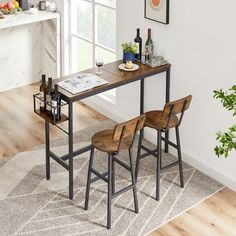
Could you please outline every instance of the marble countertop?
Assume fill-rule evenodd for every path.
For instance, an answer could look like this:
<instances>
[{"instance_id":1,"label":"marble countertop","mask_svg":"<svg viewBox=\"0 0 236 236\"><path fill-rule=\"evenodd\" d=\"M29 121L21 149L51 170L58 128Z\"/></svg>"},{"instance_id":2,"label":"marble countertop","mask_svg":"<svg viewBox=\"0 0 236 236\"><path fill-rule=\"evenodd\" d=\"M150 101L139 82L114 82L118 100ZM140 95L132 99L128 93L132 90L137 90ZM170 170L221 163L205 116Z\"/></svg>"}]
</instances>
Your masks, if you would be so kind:
<instances>
[{"instance_id":1,"label":"marble countertop","mask_svg":"<svg viewBox=\"0 0 236 236\"><path fill-rule=\"evenodd\" d=\"M26 12L18 12L17 14L13 15L9 15L5 16L5 19L0 19L0 30L8 28L22 25L29 24L42 21L58 18L59 17L59 13L44 11L37 11L37 12L33 14L28 11L24 11Z\"/></svg>"}]
</instances>

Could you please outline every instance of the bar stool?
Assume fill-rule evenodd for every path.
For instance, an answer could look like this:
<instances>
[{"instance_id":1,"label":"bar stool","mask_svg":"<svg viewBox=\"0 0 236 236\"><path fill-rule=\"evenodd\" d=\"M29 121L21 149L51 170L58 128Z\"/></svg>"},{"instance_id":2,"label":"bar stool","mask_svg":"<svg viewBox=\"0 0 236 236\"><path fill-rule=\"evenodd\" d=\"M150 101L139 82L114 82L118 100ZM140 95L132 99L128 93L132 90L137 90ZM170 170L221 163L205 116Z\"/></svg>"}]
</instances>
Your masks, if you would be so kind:
<instances>
[{"instance_id":1,"label":"bar stool","mask_svg":"<svg viewBox=\"0 0 236 236\"><path fill-rule=\"evenodd\" d=\"M140 133L138 152L137 156L135 173L136 181L137 183L139 164L140 164L140 160L150 155L154 156L157 160L156 185L156 200L158 201L160 197L160 172L176 165L179 165L180 180L180 184L182 188L184 188L184 184L182 164L181 150L180 141L179 131L179 127L182 121L184 113L189 107L192 99L191 95L183 98L166 104L163 111L151 111L146 113L146 120L144 126L157 130L157 148L153 150L149 149L142 144L143 134L143 129ZM166 142L173 147L177 149L178 155L178 160L175 162L170 164L163 167L162 165L161 148L161 140ZM176 134L176 144L162 137L162 132L165 132L172 128L175 128ZM141 155L141 149L147 152Z\"/></svg>"},{"instance_id":2,"label":"bar stool","mask_svg":"<svg viewBox=\"0 0 236 236\"><path fill-rule=\"evenodd\" d=\"M114 129L104 130L95 134L92 138L92 145L89 163L88 171L86 192L85 205L85 210L88 210L90 188L90 184L100 179L104 180L108 185L107 215L107 229L111 229L111 200L116 197L128 190L132 189L133 191L134 202L135 208L135 212L138 213L138 205L136 187L135 175L135 171L132 158L131 151L136 133L143 128L145 121L146 116L144 113L143 115L124 123L117 125ZM115 191L115 162L131 172L132 184L116 192ZM108 171L104 173L100 173L96 170L93 167L94 152L95 148L108 154ZM128 150L129 154L129 158L130 166L118 159L117 154L122 150ZM91 179L91 175L92 173L97 176ZM108 174L108 178L106 177Z\"/></svg>"}]
</instances>

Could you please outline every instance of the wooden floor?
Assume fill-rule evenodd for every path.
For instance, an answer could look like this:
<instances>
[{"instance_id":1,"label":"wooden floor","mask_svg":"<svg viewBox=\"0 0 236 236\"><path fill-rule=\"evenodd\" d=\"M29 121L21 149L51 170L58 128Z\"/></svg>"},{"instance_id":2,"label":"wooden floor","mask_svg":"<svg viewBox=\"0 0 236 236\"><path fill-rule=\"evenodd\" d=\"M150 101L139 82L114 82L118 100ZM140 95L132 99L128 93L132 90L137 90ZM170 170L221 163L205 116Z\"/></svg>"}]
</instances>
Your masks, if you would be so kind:
<instances>
[{"instance_id":1,"label":"wooden floor","mask_svg":"<svg viewBox=\"0 0 236 236\"><path fill-rule=\"evenodd\" d=\"M192 208L163 226L152 232L149 236L206 236L236 236L236 193L226 188L225 188L212 196L196 206Z\"/></svg>"},{"instance_id":2,"label":"wooden floor","mask_svg":"<svg viewBox=\"0 0 236 236\"><path fill-rule=\"evenodd\" d=\"M1 136L0 141L0 158L2 158L14 155L19 152L25 151L38 145L45 143L44 136L44 121L37 115L33 111L33 93L37 93L39 88L39 84L33 84L31 85L19 88L0 93L0 132ZM75 103L74 116L74 130L77 131L89 126L94 125L99 122L107 119L106 117L92 110L92 109L81 103ZM54 127L51 126L51 141L66 135L63 132ZM66 129L68 128L67 122L61 126Z\"/></svg>"},{"instance_id":3,"label":"wooden floor","mask_svg":"<svg viewBox=\"0 0 236 236\"><path fill-rule=\"evenodd\" d=\"M0 141L0 159L6 158L20 152L25 151L38 145L44 143L44 123L42 119L33 113L33 93L38 92L38 84L35 84L8 91L0 94L0 132L1 136ZM226 188L225 188L214 195L176 218L161 227L150 234L150 236L206 236L225 236L236 236L236 193ZM76 131L97 123L107 119L107 118L83 104L81 103L76 103L74 118L74 128ZM64 133L52 127L52 134L51 139L54 140L64 136Z\"/></svg>"}]
</instances>

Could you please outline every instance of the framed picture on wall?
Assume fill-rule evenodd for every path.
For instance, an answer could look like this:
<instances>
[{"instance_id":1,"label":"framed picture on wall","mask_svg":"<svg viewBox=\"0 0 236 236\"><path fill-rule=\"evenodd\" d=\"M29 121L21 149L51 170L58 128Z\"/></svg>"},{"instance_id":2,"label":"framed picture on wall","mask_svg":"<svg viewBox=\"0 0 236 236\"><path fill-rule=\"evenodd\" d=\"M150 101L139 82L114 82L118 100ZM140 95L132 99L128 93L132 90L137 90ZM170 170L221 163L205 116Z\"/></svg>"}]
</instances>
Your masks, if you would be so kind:
<instances>
[{"instance_id":1,"label":"framed picture on wall","mask_svg":"<svg viewBox=\"0 0 236 236\"><path fill-rule=\"evenodd\" d=\"M169 24L169 0L145 0L145 18L148 19L165 24Z\"/></svg>"}]
</instances>

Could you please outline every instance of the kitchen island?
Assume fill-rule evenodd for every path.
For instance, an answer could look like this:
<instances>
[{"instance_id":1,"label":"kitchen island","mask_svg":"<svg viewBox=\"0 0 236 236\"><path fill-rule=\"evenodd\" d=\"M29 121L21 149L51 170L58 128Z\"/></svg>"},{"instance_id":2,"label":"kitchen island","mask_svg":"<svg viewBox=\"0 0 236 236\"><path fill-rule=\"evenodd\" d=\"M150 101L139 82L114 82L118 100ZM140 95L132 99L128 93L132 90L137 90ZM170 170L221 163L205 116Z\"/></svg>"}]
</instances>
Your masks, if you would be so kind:
<instances>
[{"instance_id":1,"label":"kitchen island","mask_svg":"<svg viewBox=\"0 0 236 236\"><path fill-rule=\"evenodd\" d=\"M0 19L0 92L39 81L42 73L44 73L51 77L55 78L60 76L60 19L59 14L45 11L37 11L33 14L27 11L25 12L6 16L5 19Z\"/></svg>"}]
</instances>

